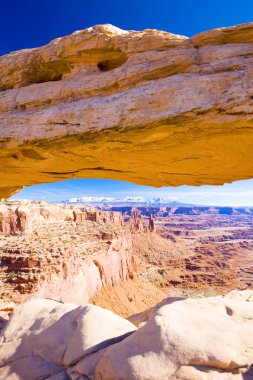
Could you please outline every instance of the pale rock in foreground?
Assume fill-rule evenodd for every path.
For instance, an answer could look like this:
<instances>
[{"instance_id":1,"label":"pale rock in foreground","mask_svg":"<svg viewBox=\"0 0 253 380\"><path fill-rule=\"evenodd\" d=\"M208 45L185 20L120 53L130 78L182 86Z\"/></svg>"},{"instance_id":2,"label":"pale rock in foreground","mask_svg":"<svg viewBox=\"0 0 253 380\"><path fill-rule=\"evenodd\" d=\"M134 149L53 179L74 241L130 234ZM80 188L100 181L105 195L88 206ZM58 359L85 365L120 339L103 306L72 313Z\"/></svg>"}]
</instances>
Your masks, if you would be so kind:
<instances>
[{"instance_id":1,"label":"pale rock in foreground","mask_svg":"<svg viewBox=\"0 0 253 380\"><path fill-rule=\"evenodd\" d=\"M113 380L117 379L128 380L251 380L253 376L253 291L234 291L226 295L200 299L168 299L137 318L132 317L133 322L146 323L137 331L133 324L104 309L90 305L79 307L46 299L31 300L14 310L12 318L2 333L0 353L0 378L8 380L38 380L42 378L53 380L61 380L69 378L73 380Z\"/></svg>"},{"instance_id":2,"label":"pale rock in foreground","mask_svg":"<svg viewBox=\"0 0 253 380\"><path fill-rule=\"evenodd\" d=\"M84 357L124 338L136 330L136 327L126 320L106 310L93 305L89 305L82 307L78 307L72 304L65 304L55 301L47 299L34 299L16 308L13 313L11 320L2 333L0 351L0 379L11 379L34 380L54 375L64 370L70 365L77 362Z\"/></svg>"},{"instance_id":3,"label":"pale rock in foreground","mask_svg":"<svg viewBox=\"0 0 253 380\"><path fill-rule=\"evenodd\" d=\"M118 344L107 348L94 369L94 380L102 378L108 380L118 379L139 380L162 380L166 379L179 380L240 379L253 379L253 347L252 343L253 327L253 291L244 292L233 292L224 297L219 296L202 299L193 299L179 300L159 308L154 316L141 328L135 333ZM85 359L76 366L81 373L86 364Z\"/></svg>"}]
</instances>

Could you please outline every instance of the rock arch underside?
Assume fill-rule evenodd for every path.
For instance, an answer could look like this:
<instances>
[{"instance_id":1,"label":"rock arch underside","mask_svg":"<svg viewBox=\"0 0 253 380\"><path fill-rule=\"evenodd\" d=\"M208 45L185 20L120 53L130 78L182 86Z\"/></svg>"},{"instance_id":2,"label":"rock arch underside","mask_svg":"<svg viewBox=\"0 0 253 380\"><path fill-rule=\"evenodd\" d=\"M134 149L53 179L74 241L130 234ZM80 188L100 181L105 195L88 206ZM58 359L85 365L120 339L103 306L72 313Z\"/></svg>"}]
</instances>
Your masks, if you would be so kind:
<instances>
[{"instance_id":1,"label":"rock arch underside","mask_svg":"<svg viewBox=\"0 0 253 380\"><path fill-rule=\"evenodd\" d=\"M47 45L38 48L22 50L0 57L0 177L0 197L8 197L24 186L73 178L104 178L124 180L154 186L219 184L253 177L253 140L252 136L253 90L253 23L218 29L201 33L191 38L156 30L124 31L110 25L95 26L52 41Z\"/></svg>"},{"instance_id":2,"label":"rock arch underside","mask_svg":"<svg viewBox=\"0 0 253 380\"><path fill-rule=\"evenodd\" d=\"M74 178L103 178L123 180L152 186L215 185L253 177L253 23L207 31L190 38L158 30L124 31L109 24L95 26L52 41L45 46L13 52L0 58L0 199L13 195L25 186ZM8 380L118 380L253 380L253 291L249 289L241 291L235 290L225 295L195 299L169 297L150 309L125 319L97 306L74 302L73 297L82 298L85 291L89 296L106 284L112 285L133 277L132 231L123 231L123 220L120 213L92 210L34 202L31 206L6 201L0 205L1 235L22 235L24 231L32 233L31 218L36 219L36 240L39 236L41 223L47 220L55 222L69 221L71 239L77 239L73 232L85 225L86 232L95 241L87 240L83 234L81 243L88 245L86 259L71 249L60 252L50 240L51 258L43 251L40 257L31 251L28 257L22 253L29 248L21 247L22 254L18 258L18 268L26 267L23 276L16 277L14 272L8 273L13 287L18 279L30 281L30 268L37 265L44 285L35 297L15 308L9 321L0 334L0 378ZM4 260L12 265L18 255L14 247L6 253ZM143 230L142 222L137 215L132 224L133 230ZM44 275L52 263L52 256L57 260L50 278ZM148 228L149 238L156 242L154 228ZM111 226L109 231L102 230L106 223Z\"/></svg>"}]
</instances>

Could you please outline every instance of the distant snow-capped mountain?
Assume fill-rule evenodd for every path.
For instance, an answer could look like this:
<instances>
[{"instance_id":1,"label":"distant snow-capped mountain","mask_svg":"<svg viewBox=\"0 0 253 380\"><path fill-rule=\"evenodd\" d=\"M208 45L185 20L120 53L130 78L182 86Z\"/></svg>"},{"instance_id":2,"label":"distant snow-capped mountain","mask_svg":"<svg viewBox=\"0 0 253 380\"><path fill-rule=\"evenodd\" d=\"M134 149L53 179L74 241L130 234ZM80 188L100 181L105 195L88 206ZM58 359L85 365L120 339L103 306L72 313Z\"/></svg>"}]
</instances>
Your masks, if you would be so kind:
<instances>
[{"instance_id":1,"label":"distant snow-capped mountain","mask_svg":"<svg viewBox=\"0 0 253 380\"><path fill-rule=\"evenodd\" d=\"M127 202L140 203L144 203L145 201L145 200L143 197L139 196L126 196L126 197L122 199L118 199L119 202Z\"/></svg>"},{"instance_id":2,"label":"distant snow-capped mountain","mask_svg":"<svg viewBox=\"0 0 253 380\"><path fill-rule=\"evenodd\" d=\"M115 202L116 200L116 198L108 197L99 197L88 196L84 197L76 198L71 198L65 201L62 202L66 203L102 203Z\"/></svg>"},{"instance_id":3,"label":"distant snow-capped mountain","mask_svg":"<svg viewBox=\"0 0 253 380\"><path fill-rule=\"evenodd\" d=\"M134 203L144 203L146 202L144 198L140 196L133 197L131 196L127 196L121 199L117 199L112 197L101 197L87 196L85 197L75 198L71 198L65 201L62 202L67 203L123 203L129 203L127 202Z\"/></svg>"},{"instance_id":4,"label":"distant snow-capped mountain","mask_svg":"<svg viewBox=\"0 0 253 380\"><path fill-rule=\"evenodd\" d=\"M187 204L178 202L167 198L158 197L158 198L145 199L141 196L126 196L123 198L104 197L88 196L82 197L74 197L61 202L64 203L69 203L73 204L80 203L97 205L101 204L105 205L106 204L114 205L113 204L128 205L132 205L153 206L176 206L192 206L191 204Z\"/></svg>"}]
</instances>

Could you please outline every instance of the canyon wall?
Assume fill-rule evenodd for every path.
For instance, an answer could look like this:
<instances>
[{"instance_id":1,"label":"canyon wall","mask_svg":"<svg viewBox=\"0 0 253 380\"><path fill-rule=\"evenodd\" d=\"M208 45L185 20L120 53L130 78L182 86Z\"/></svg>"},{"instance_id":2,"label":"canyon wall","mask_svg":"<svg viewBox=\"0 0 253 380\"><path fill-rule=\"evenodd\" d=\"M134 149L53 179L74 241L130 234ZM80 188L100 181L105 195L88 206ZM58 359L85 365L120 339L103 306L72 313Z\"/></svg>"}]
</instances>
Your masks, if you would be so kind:
<instances>
[{"instance_id":1,"label":"canyon wall","mask_svg":"<svg viewBox=\"0 0 253 380\"><path fill-rule=\"evenodd\" d=\"M40 282L36 294L39 296L53 299L65 302L71 302L80 305L86 304L96 291L106 286L112 286L125 281L132 276L133 265L134 261L132 249L132 242L130 234L116 237L110 241L109 249L102 249L90 257L84 258L77 255L72 251L65 254L58 260L55 266L52 262L45 271L44 277L44 281Z\"/></svg>"},{"instance_id":2,"label":"canyon wall","mask_svg":"<svg viewBox=\"0 0 253 380\"><path fill-rule=\"evenodd\" d=\"M41 296L65 302L72 302L78 304L85 304L94 293L105 286L112 286L125 281L131 277L134 266L134 261L132 247L132 241L130 233L121 234L112 238L108 238L106 245L104 244L99 247L99 241L93 255L81 255L76 252L74 246L70 249L59 248L58 252L53 251L48 255L44 257L39 257L25 253L16 249L1 253L0 263L3 273L0 277L0 282L1 298L9 298L14 296L14 299L19 300L26 298L29 295L37 294ZM7 282L1 278L5 272L7 275Z\"/></svg>"},{"instance_id":3,"label":"canyon wall","mask_svg":"<svg viewBox=\"0 0 253 380\"><path fill-rule=\"evenodd\" d=\"M6 235L4 236L13 235L20 235L24 233L32 233L32 222L31 211L27 208L21 206L19 207L9 207L4 204L0 204L0 235Z\"/></svg>"},{"instance_id":4,"label":"canyon wall","mask_svg":"<svg viewBox=\"0 0 253 380\"><path fill-rule=\"evenodd\" d=\"M36 294L62 301L69 301L79 304L84 304L98 290L104 286L111 286L127 280L132 274L134 261L133 256L131 232L123 225L122 214L118 212L100 211L93 208L84 208L80 209L72 206L48 204L44 202L14 202L7 205L0 205L0 225L2 237L0 244L0 264L2 271L0 278L0 297L5 299L14 296L22 299L29 294Z\"/></svg>"},{"instance_id":5,"label":"canyon wall","mask_svg":"<svg viewBox=\"0 0 253 380\"><path fill-rule=\"evenodd\" d=\"M0 235L14 235L31 234L33 229L33 221L46 221L51 222L62 221L74 221L79 222L87 220L93 221L99 224L109 224L122 225L123 221L122 214L119 212L101 211L91 207L81 209L73 206L56 205L52 204L50 205L45 202L12 202L8 204L0 203Z\"/></svg>"},{"instance_id":6,"label":"canyon wall","mask_svg":"<svg viewBox=\"0 0 253 380\"><path fill-rule=\"evenodd\" d=\"M160 31L147 29L141 32L125 31L109 25L98 25L52 41L47 45L33 49L25 49L0 57L0 176L5 179L0 183L0 197L8 197L26 185L63 180L69 178L109 178L156 186L186 184L190 185L217 184L253 177L252 141L253 85L253 23L203 32L191 38Z\"/></svg>"}]
</instances>

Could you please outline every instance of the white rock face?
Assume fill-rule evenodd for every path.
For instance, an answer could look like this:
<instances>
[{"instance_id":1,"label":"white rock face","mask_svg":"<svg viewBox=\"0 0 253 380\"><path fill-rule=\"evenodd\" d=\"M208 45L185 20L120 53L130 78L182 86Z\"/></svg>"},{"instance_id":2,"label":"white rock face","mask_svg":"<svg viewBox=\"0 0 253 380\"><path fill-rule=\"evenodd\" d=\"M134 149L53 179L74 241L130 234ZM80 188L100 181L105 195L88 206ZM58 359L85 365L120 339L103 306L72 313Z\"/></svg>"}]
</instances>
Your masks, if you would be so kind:
<instances>
[{"instance_id":1,"label":"white rock face","mask_svg":"<svg viewBox=\"0 0 253 380\"><path fill-rule=\"evenodd\" d=\"M227 379L242 378L234 375L253 363L253 348L252 344L253 324L253 291L246 293L241 299L238 291L226 297L215 297L200 299L177 301L159 308L155 316L148 320L144 327L140 328L137 332L120 343L107 349L97 365L95 371L95 379L99 379L99 375L103 374L103 378L109 380L115 378L143 380L152 379L156 380L169 379L191 380L208 379L218 379L221 372L221 378Z\"/></svg>"},{"instance_id":2,"label":"white rock face","mask_svg":"<svg viewBox=\"0 0 253 380\"><path fill-rule=\"evenodd\" d=\"M253 291L234 291L225 296L196 299L167 300L152 309L150 313L144 311L142 319L146 323L137 331L134 325L110 312L95 306L78 307L70 304L64 304L46 299L31 300L15 309L12 317L2 334L0 352L0 378L8 380L38 380L42 378L53 380L63 380L68 375L71 380L113 380L117 379L128 380L251 380L253 376ZM142 320L139 314L138 321Z\"/></svg>"},{"instance_id":3,"label":"white rock face","mask_svg":"<svg viewBox=\"0 0 253 380\"><path fill-rule=\"evenodd\" d=\"M70 338L63 360L63 364L67 367L81 360L82 358L102 349L124 338L137 329L133 324L109 311L93 305L88 305L83 308L80 316L77 321L77 327L74 334Z\"/></svg>"},{"instance_id":4,"label":"white rock face","mask_svg":"<svg viewBox=\"0 0 253 380\"><path fill-rule=\"evenodd\" d=\"M93 305L88 305L84 307L80 307L70 304L65 304L47 299L34 299L15 308L10 322L3 331L1 339L0 356L0 379L7 379L15 374L17 379L33 380L40 379L44 376L46 371L47 376L56 374L64 370L84 357L124 338L131 333L136 330L136 327L126 320L106 310Z\"/></svg>"}]
</instances>

